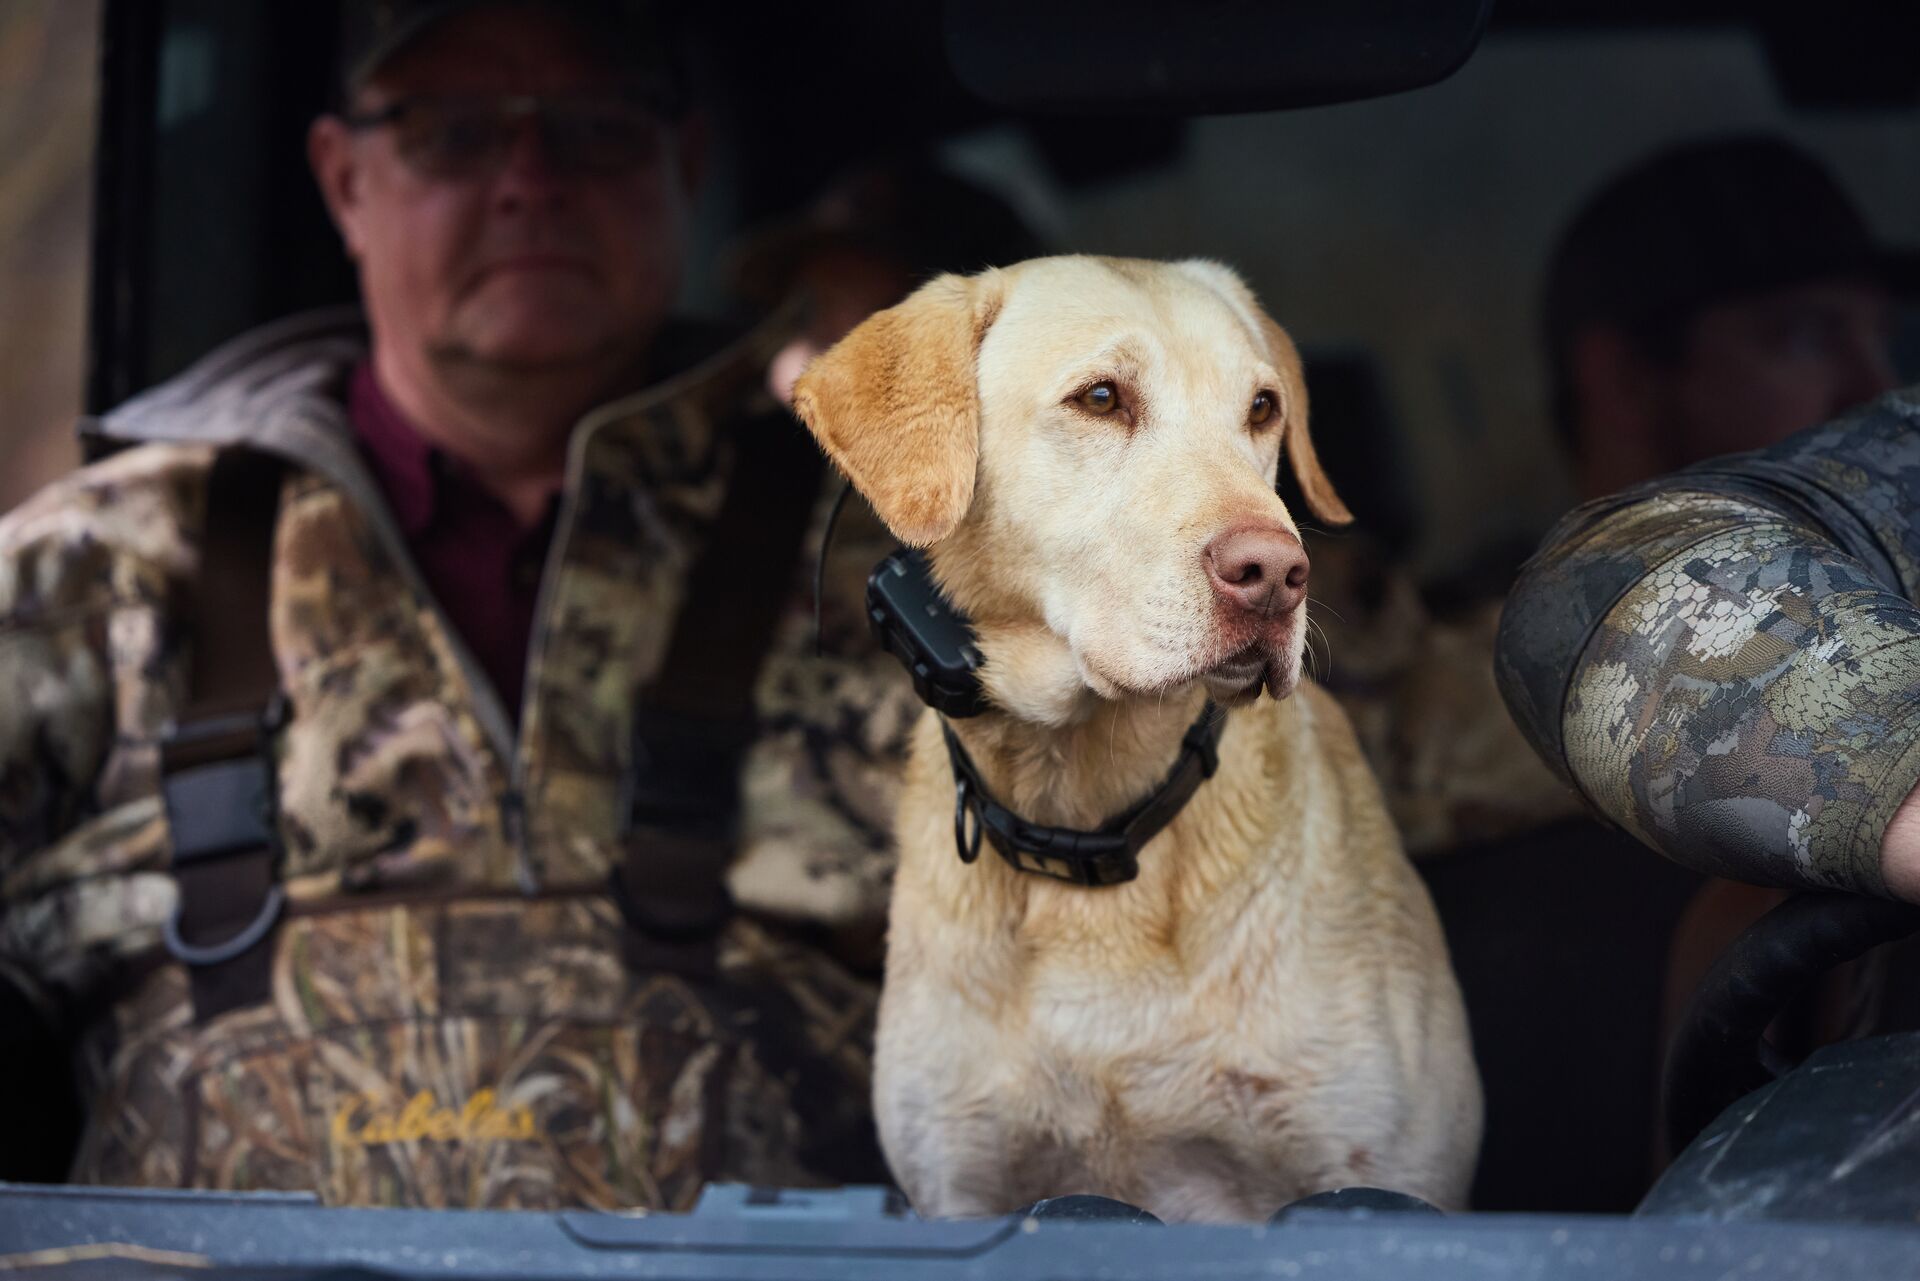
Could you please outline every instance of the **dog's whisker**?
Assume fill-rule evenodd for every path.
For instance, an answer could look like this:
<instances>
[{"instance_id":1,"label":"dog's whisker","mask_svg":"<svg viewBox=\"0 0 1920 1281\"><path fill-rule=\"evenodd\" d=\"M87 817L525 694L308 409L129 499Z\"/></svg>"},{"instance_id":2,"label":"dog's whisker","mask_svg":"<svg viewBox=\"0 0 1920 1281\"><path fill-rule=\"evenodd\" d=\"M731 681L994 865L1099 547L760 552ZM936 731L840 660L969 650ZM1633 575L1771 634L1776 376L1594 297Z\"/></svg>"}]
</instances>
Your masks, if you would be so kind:
<instances>
[{"instance_id":1,"label":"dog's whisker","mask_svg":"<svg viewBox=\"0 0 1920 1281\"><path fill-rule=\"evenodd\" d=\"M1307 651L1310 659L1316 655L1315 637L1319 642L1318 648L1321 661L1321 670L1315 673L1315 680L1324 682L1331 673L1331 642L1322 627L1309 616L1308 620Z\"/></svg>"},{"instance_id":2,"label":"dog's whisker","mask_svg":"<svg viewBox=\"0 0 1920 1281\"><path fill-rule=\"evenodd\" d=\"M1310 609L1319 609L1324 610L1343 623L1347 621L1344 616L1321 599L1308 595L1306 599Z\"/></svg>"}]
</instances>

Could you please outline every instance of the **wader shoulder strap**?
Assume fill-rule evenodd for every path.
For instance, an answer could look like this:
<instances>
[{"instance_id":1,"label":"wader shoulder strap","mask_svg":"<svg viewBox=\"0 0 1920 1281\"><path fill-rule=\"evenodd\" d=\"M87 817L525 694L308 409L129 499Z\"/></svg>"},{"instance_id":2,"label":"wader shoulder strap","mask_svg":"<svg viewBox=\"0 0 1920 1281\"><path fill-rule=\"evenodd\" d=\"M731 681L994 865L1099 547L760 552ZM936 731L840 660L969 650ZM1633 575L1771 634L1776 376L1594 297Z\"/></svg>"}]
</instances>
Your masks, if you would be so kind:
<instances>
[{"instance_id":1,"label":"wader shoulder strap","mask_svg":"<svg viewBox=\"0 0 1920 1281\"><path fill-rule=\"evenodd\" d=\"M199 571L186 598L182 624L191 659L186 699L175 730L161 748L161 791L170 832L171 864L180 899L165 932L168 950L189 968L196 1021L269 997L271 949L265 944L284 906L276 818L273 737L282 718L278 674L270 642L269 613L274 537L285 464L272 456L246 449L230 449L218 455L210 471Z\"/></svg>"},{"instance_id":2,"label":"wader shoulder strap","mask_svg":"<svg viewBox=\"0 0 1920 1281\"><path fill-rule=\"evenodd\" d=\"M723 879L737 841L740 771L756 730L754 690L798 568L804 535L824 473L822 456L804 429L783 409L741 420L734 426L735 463L720 511L693 568L662 666L636 708L632 767L626 781L626 859L615 875L615 896L630 923L644 934L667 940L697 939L716 931L731 909Z\"/></svg>"}]
</instances>

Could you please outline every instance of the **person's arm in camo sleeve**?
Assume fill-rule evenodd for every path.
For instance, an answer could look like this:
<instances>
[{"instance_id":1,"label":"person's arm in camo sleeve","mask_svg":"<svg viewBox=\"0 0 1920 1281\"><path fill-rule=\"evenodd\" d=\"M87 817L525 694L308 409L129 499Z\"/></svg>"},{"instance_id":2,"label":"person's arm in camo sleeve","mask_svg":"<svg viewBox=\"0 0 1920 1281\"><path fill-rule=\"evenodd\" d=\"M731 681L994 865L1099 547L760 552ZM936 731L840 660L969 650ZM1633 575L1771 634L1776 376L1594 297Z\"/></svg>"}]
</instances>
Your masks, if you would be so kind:
<instances>
[{"instance_id":1,"label":"person's arm in camo sleeve","mask_svg":"<svg viewBox=\"0 0 1920 1281\"><path fill-rule=\"evenodd\" d=\"M1577 509L1556 528L1517 582L1501 622L1496 669L1507 704L1539 753L1600 812L1671 858L1709 874L1769 885L1834 888L1920 899L1920 801L1900 809L1920 780L1920 472L1920 387L1759 452L1709 462Z\"/></svg>"},{"instance_id":2,"label":"person's arm in camo sleeve","mask_svg":"<svg viewBox=\"0 0 1920 1281\"><path fill-rule=\"evenodd\" d=\"M198 519L202 454L134 452L59 482L0 519L0 1100L18 1103L4 1118L9 1141L0 1144L0 1178L63 1179L72 1133L73 1013L121 956L155 941L123 923L153 915L172 890L165 869L165 828L151 787L155 759L150 725L167 714L163 690L176 680L175 646L164 609L178 568L189 560L184 531Z\"/></svg>"}]
</instances>

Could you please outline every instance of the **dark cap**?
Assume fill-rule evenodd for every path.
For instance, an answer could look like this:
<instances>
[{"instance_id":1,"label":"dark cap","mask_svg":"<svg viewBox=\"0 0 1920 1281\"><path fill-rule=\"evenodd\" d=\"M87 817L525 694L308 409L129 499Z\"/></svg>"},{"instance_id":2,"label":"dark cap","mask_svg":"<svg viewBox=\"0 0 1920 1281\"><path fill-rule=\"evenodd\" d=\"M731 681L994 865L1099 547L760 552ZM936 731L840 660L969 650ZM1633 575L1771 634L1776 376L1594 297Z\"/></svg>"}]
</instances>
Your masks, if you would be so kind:
<instances>
[{"instance_id":1,"label":"dark cap","mask_svg":"<svg viewBox=\"0 0 1920 1281\"><path fill-rule=\"evenodd\" d=\"M490 5L529 7L547 11L577 23L588 36L590 47L607 58L608 62L659 92L666 103L677 106L684 98L684 77L674 40L657 16L656 5L639 0L346 0L342 7L341 70L343 96L350 97L386 63L441 22L465 12Z\"/></svg>"},{"instance_id":2,"label":"dark cap","mask_svg":"<svg viewBox=\"0 0 1920 1281\"><path fill-rule=\"evenodd\" d=\"M847 247L886 253L917 280L947 271L967 273L1040 255L1045 247L1014 207L999 194L917 156L877 162L841 175L797 217L754 231L729 257L725 273L741 295L760 301L776 301L784 294L809 256L828 248Z\"/></svg>"},{"instance_id":3,"label":"dark cap","mask_svg":"<svg viewBox=\"0 0 1920 1281\"><path fill-rule=\"evenodd\" d=\"M1594 323L1613 323L1631 332L1683 322L1705 307L1738 297L1821 279L1849 277L1875 280L1902 294L1915 290L1920 257L1891 250L1877 242L1853 203L1818 159L1788 142L1766 136L1737 136L1684 144L1660 152L1613 179L1592 197L1570 226L1550 261L1543 309L1547 340L1557 366L1577 333Z\"/></svg>"}]
</instances>

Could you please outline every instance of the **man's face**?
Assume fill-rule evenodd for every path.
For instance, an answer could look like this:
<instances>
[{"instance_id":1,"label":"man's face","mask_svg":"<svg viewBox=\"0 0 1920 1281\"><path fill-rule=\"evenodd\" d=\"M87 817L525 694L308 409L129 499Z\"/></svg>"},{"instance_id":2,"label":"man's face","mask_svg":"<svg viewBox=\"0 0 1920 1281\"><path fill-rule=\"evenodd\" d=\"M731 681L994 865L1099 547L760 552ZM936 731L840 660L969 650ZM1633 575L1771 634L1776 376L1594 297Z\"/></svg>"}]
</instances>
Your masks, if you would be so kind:
<instances>
[{"instance_id":1,"label":"man's face","mask_svg":"<svg viewBox=\"0 0 1920 1281\"><path fill-rule=\"evenodd\" d=\"M1680 364L1664 374L1661 396L1678 466L1722 454L1766 446L1881 394L1896 385L1888 353L1891 309L1887 292L1874 284L1843 279L1812 283L1735 300L1706 309L1690 323Z\"/></svg>"},{"instance_id":2,"label":"man's face","mask_svg":"<svg viewBox=\"0 0 1920 1281\"><path fill-rule=\"evenodd\" d=\"M409 150L403 124L352 130L336 119L316 124L312 149L316 171L360 276L370 319L381 341L412 345L428 359L545 370L575 364L605 365L634 360L654 334L677 294L686 237L688 177L680 138L669 123L659 122L659 145L641 163L611 173L557 162L534 119L522 117L501 163L468 173L430 173ZM406 102L527 97L576 101L617 97L621 82L566 21L524 6L489 6L443 22L381 69L352 106L361 117Z\"/></svg>"}]
</instances>

